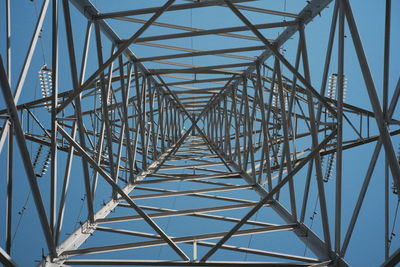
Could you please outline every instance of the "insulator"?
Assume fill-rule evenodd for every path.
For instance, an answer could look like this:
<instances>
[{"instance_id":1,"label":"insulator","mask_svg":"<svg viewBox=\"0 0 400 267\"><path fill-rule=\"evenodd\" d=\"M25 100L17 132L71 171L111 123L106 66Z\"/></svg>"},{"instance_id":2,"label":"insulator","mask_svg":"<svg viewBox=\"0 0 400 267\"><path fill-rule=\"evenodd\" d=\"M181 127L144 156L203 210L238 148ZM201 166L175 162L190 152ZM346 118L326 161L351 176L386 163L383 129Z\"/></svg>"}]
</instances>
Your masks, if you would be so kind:
<instances>
[{"instance_id":1,"label":"insulator","mask_svg":"<svg viewBox=\"0 0 400 267\"><path fill-rule=\"evenodd\" d=\"M41 168L39 172L36 172L36 176L39 177L43 177L46 173L50 164L51 158L51 150L49 149L45 157Z\"/></svg>"},{"instance_id":2,"label":"insulator","mask_svg":"<svg viewBox=\"0 0 400 267\"><path fill-rule=\"evenodd\" d=\"M343 102L345 102L347 94L347 79L343 74Z\"/></svg>"},{"instance_id":3,"label":"insulator","mask_svg":"<svg viewBox=\"0 0 400 267\"><path fill-rule=\"evenodd\" d=\"M102 92L101 83L99 82L97 82L96 87L96 94L100 97L98 98L99 100L99 104L102 105ZM107 98L107 102L106 105L108 106L112 104L113 96L112 98L112 93L110 92Z\"/></svg>"},{"instance_id":4,"label":"insulator","mask_svg":"<svg viewBox=\"0 0 400 267\"><path fill-rule=\"evenodd\" d=\"M335 99L336 89L337 78L337 74L333 74L329 77L328 86L327 97L331 99Z\"/></svg>"},{"instance_id":5,"label":"insulator","mask_svg":"<svg viewBox=\"0 0 400 267\"><path fill-rule=\"evenodd\" d=\"M327 167L325 176L323 180L325 181L323 182L328 182L330 179L332 175L336 153L331 153L329 157L327 163Z\"/></svg>"},{"instance_id":6,"label":"insulator","mask_svg":"<svg viewBox=\"0 0 400 267\"><path fill-rule=\"evenodd\" d=\"M395 184L393 182L392 185L392 190L393 194L397 195L398 193L399 195L399 190Z\"/></svg>"},{"instance_id":7,"label":"insulator","mask_svg":"<svg viewBox=\"0 0 400 267\"><path fill-rule=\"evenodd\" d=\"M41 143L36 151L33 162L33 168L35 169L41 154L43 147L43 146Z\"/></svg>"},{"instance_id":8,"label":"insulator","mask_svg":"<svg viewBox=\"0 0 400 267\"><path fill-rule=\"evenodd\" d=\"M399 143L398 149L397 158L400 164L400 145Z\"/></svg>"},{"instance_id":9,"label":"insulator","mask_svg":"<svg viewBox=\"0 0 400 267\"><path fill-rule=\"evenodd\" d=\"M52 85L53 87L52 80L52 72L45 64L39 71L39 78L41 89L43 99L44 98L50 97L52 94ZM46 101L44 106L49 112L51 109L51 103L48 101Z\"/></svg>"},{"instance_id":10,"label":"insulator","mask_svg":"<svg viewBox=\"0 0 400 267\"><path fill-rule=\"evenodd\" d=\"M284 105L285 111L288 111L288 94L284 94Z\"/></svg>"},{"instance_id":11,"label":"insulator","mask_svg":"<svg viewBox=\"0 0 400 267\"><path fill-rule=\"evenodd\" d=\"M272 103L272 107L276 107L280 106L277 104L279 103L278 100L278 88L277 84L274 84L273 92Z\"/></svg>"},{"instance_id":12,"label":"insulator","mask_svg":"<svg viewBox=\"0 0 400 267\"><path fill-rule=\"evenodd\" d=\"M321 166L321 170L322 169L324 165L325 157L322 155L320 159ZM315 175L317 177L318 177L316 172Z\"/></svg>"},{"instance_id":13,"label":"insulator","mask_svg":"<svg viewBox=\"0 0 400 267\"><path fill-rule=\"evenodd\" d=\"M108 98L107 105L111 105L113 101L112 92L109 92Z\"/></svg>"},{"instance_id":14,"label":"insulator","mask_svg":"<svg viewBox=\"0 0 400 267\"><path fill-rule=\"evenodd\" d=\"M102 104L102 94L100 84L98 81L96 84L96 91L95 95L98 95L98 97L100 105Z\"/></svg>"},{"instance_id":15,"label":"insulator","mask_svg":"<svg viewBox=\"0 0 400 267\"><path fill-rule=\"evenodd\" d=\"M396 195L400 193L399 190L399 189L394 182L393 184L392 182L392 190L393 194L397 194ZM397 157L399 164L400 162L400 143L398 147Z\"/></svg>"},{"instance_id":16,"label":"insulator","mask_svg":"<svg viewBox=\"0 0 400 267\"><path fill-rule=\"evenodd\" d=\"M276 165L279 164L277 158L279 157L280 149L281 151L281 147L278 143L277 146L277 147L275 155L273 155L271 156L275 159L275 163Z\"/></svg>"},{"instance_id":17,"label":"insulator","mask_svg":"<svg viewBox=\"0 0 400 267\"><path fill-rule=\"evenodd\" d=\"M338 78L336 72L329 77L328 86L327 97L331 99L335 99L336 95ZM344 74L343 76L343 82L342 80L343 86L343 103L346 99L347 89L347 76L346 78Z\"/></svg>"}]
</instances>

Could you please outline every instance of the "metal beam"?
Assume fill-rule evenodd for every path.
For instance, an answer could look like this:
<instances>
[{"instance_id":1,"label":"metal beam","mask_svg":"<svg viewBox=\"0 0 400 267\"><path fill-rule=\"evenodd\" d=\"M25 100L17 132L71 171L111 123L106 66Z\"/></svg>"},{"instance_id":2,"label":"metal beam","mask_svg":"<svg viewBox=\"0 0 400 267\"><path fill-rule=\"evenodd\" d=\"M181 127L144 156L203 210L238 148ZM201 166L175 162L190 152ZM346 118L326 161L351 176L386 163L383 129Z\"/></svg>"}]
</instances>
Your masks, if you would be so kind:
<instances>
[{"instance_id":1,"label":"metal beam","mask_svg":"<svg viewBox=\"0 0 400 267\"><path fill-rule=\"evenodd\" d=\"M10 267L17 267L18 265L14 262L9 254L0 247L0 262L5 265L3 266Z\"/></svg>"},{"instance_id":2,"label":"metal beam","mask_svg":"<svg viewBox=\"0 0 400 267\"><path fill-rule=\"evenodd\" d=\"M148 29L153 22L163 14L163 12L169 8L175 0L168 0L162 7L158 8L152 17L137 31L127 40L123 42L116 43L118 47L117 51L96 70L79 88L79 89L72 94L68 99L64 101L62 105L59 107L58 112L62 110L75 98L85 89L90 86L91 83L115 60L123 53L126 52L127 48L133 43L134 43L136 39ZM93 5L82 6L84 1L80 3L74 2L74 3L82 8L83 7L83 13ZM102 29L107 32L112 31L106 24L100 24L100 26L103 26ZM113 41L121 41L116 36L112 36L114 37Z\"/></svg>"},{"instance_id":3,"label":"metal beam","mask_svg":"<svg viewBox=\"0 0 400 267\"><path fill-rule=\"evenodd\" d=\"M380 105L379 99L377 95L374 83L369 67L368 63L358 31L353 15L352 10L350 4L347 0L340 0L344 7L349 28L353 41L353 42L363 76L371 104L372 108L374 112L377 125L380 133L387 158L390 168L392 173L393 181L397 188L400 188L400 166L396 156L390 136L384 119L382 109Z\"/></svg>"},{"instance_id":4,"label":"metal beam","mask_svg":"<svg viewBox=\"0 0 400 267\"><path fill-rule=\"evenodd\" d=\"M35 50L37 42L40 36L40 32L42 28L46 14L49 2L49 0L44 0L34 30L31 40L23 65L22 69L20 73L14 94L14 99L15 103L18 103L19 98L21 94L30 65L32 60L33 54ZM0 133L0 151L1 153L9 129L9 125L6 120L3 125L2 130ZM8 62L11 62L10 55L10 47L7 52L8 58ZM11 72L7 72L7 78L10 73ZM6 41L11 41L8 37ZM9 67L7 67L7 70L10 70ZM8 32L11 29L7 29ZM7 12L9 12L9 7ZM9 19L9 16L6 17Z\"/></svg>"},{"instance_id":5,"label":"metal beam","mask_svg":"<svg viewBox=\"0 0 400 267\"><path fill-rule=\"evenodd\" d=\"M53 258L56 254L54 240L53 241L52 232L48 220L37 181L26 142L17 111L12 93L8 83L6 71L5 71L2 58L0 55L0 81L2 92L3 98L9 111L10 118L13 123L16 139L19 148L27 179L30 186L41 225L45 238L50 254Z\"/></svg>"}]
</instances>

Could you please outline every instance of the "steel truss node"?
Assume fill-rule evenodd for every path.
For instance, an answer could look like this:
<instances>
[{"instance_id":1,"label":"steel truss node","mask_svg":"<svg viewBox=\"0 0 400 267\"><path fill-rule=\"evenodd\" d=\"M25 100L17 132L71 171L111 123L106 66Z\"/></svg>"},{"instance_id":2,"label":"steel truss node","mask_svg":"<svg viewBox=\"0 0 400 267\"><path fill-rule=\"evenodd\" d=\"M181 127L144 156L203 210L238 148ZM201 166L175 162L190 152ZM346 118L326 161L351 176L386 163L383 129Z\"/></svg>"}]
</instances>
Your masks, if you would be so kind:
<instances>
[{"instance_id":1,"label":"steel truss node","mask_svg":"<svg viewBox=\"0 0 400 267\"><path fill-rule=\"evenodd\" d=\"M16 266L25 253L13 241L26 206L18 213L17 205L27 190L32 198L39 223L21 223L22 228L35 227L26 242L33 246L46 248L37 266L347 266L363 254L351 247L357 236L367 240L374 231L379 232L383 240L371 240L375 248L383 247L372 256L384 266L393 266L400 261L399 243L394 236L400 196L400 171L398 150L400 81L392 87L391 77L397 75L395 66L391 72L391 0L386 0L382 28L382 87L374 81L372 68L355 17L358 11L349 0L308 0L299 8L299 3L275 6L267 1L241 0L167 0L95 5L90 0L35 0L36 16L30 41L23 60L10 52L19 49L16 44L11 45L13 23L23 23L10 18L21 15L9 0L5 0L5 49L0 58L0 76L3 104L0 108L0 156L5 170L1 174L5 228L0 249L0 261L6 266ZM40 65L37 54L48 52L51 62ZM206 20L193 24L193 14L207 15ZM37 80L42 96L33 93L32 80ZM315 33L315 25L324 25L330 31ZM317 51L316 41L324 44L323 51ZM363 93L361 102L351 90ZM71 217L79 210L78 222ZM27 181L20 181L19 176L27 176Z\"/></svg>"}]
</instances>

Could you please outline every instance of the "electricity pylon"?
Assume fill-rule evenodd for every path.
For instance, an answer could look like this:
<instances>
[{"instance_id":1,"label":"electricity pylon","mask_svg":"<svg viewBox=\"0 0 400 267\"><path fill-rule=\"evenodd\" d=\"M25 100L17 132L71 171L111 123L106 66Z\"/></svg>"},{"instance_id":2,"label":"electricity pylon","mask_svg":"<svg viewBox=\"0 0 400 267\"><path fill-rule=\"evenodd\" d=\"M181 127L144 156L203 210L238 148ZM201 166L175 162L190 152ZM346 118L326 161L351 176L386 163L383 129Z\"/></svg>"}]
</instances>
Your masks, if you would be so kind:
<instances>
[{"instance_id":1,"label":"electricity pylon","mask_svg":"<svg viewBox=\"0 0 400 267\"><path fill-rule=\"evenodd\" d=\"M375 251L384 266L392 266L400 260L400 251L393 238L398 209L392 209L399 202L400 170L394 142L400 132L396 111L400 90L400 82L391 90L389 80L391 0L386 2L382 90L374 81L350 1L310 0L295 13L268 9L269 5L250 0L158 1L158 6L140 7L132 3L129 10L101 11L88 0L42 0L31 41L16 82L11 84L11 1L6 0L6 54L1 60L0 72L2 95L0 150L2 158L7 159L7 173L1 173L7 182L5 218L5 249L0 249L1 263L14 267L24 253L13 246L14 197L22 191L15 189L15 173L23 165L41 229L42 241L26 240L47 245L40 266L98 265L153 266L346 266L353 235L362 235L367 239L369 233L357 232L358 226L366 224L366 216L360 215L365 198L385 198L379 209L370 209L373 217L380 210L383 253ZM30 96L29 100L20 101L27 77L33 73L34 57L46 23L51 23L50 40L51 62L37 67L42 96ZM308 38L307 25L318 23L320 14L331 17L330 29L326 37L326 48L318 74L322 76L320 86L312 78L312 57L321 57L307 47L316 39ZM208 30L181 23L182 15L206 9L206 14L220 14L224 22ZM377 168L382 191L371 196L367 192L381 150L385 166ZM347 161L364 148L365 154L359 156L366 166L355 175ZM365 106L347 96L355 86L363 87ZM349 62L346 57L349 45L356 61ZM81 203L78 223L71 217ZM194 49L194 38L208 38L195 46L205 49ZM350 75L355 67L361 74L359 78ZM18 155L21 163L12 162ZM84 33L78 26L86 24ZM194 58L203 65L194 65Z\"/></svg>"}]
</instances>

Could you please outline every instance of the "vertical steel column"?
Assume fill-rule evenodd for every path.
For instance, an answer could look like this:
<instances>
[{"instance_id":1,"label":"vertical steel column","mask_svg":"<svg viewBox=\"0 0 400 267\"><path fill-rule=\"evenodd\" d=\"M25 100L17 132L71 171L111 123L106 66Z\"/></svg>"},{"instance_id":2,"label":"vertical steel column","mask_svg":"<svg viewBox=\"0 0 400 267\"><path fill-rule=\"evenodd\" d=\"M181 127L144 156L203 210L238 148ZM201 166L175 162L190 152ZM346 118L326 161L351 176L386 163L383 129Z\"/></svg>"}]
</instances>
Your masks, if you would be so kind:
<instances>
[{"instance_id":1,"label":"vertical steel column","mask_svg":"<svg viewBox=\"0 0 400 267\"><path fill-rule=\"evenodd\" d=\"M65 208L67 194L69 185L70 177L72 166L72 162L74 154L74 150L72 146L68 149L68 154L66 162L66 166L64 175L62 191L61 193L58 214L57 224L55 232L55 244L57 245L59 240L62 227L63 223ZM77 125L74 121L72 132L72 138L75 140L76 137Z\"/></svg>"},{"instance_id":2,"label":"vertical steel column","mask_svg":"<svg viewBox=\"0 0 400 267\"><path fill-rule=\"evenodd\" d=\"M12 236L12 221L13 187L13 129L12 122L8 121L4 126L8 125L9 131L8 138L8 154L7 158L8 162L7 169L7 190L6 209L5 213L6 219L5 248L7 253L11 256ZM7 72L8 83L11 87L11 50L11 11L10 0L6 0L6 38ZM1 143L0 145L0 153L1 151Z\"/></svg>"},{"instance_id":3,"label":"vertical steel column","mask_svg":"<svg viewBox=\"0 0 400 267\"><path fill-rule=\"evenodd\" d=\"M168 147L171 146L170 133L170 115L169 117L170 109L170 101L167 99L165 99L166 103L165 108L165 127L166 131L165 136L167 140L167 143Z\"/></svg>"},{"instance_id":4,"label":"vertical steel column","mask_svg":"<svg viewBox=\"0 0 400 267\"><path fill-rule=\"evenodd\" d=\"M257 91L254 87L254 94L251 119L249 118L248 126L248 130L249 134L248 137L249 149L251 165L252 176L255 183L257 182L256 179L256 171L255 160L254 153L255 155L253 140L253 131L255 118L256 110L256 105ZM246 99L247 105L249 108L247 113L250 117L250 112L249 113L250 108L249 103L249 97L247 91L246 93ZM246 92L248 88L246 83Z\"/></svg>"},{"instance_id":5,"label":"vertical steel column","mask_svg":"<svg viewBox=\"0 0 400 267\"><path fill-rule=\"evenodd\" d=\"M285 154L286 159L286 163L287 173L292 173L292 165L290 153L289 134L289 125L287 121L286 116L285 106L283 93L282 76L279 59L275 59L276 70L277 74L278 86L278 92L280 104L281 115L283 127L284 137L284 143L282 157L282 167L283 165L283 158L284 158L283 154ZM294 183L293 179L289 179L289 183L290 201L291 205L291 209L293 220L297 221L297 216L296 201L295 194Z\"/></svg>"},{"instance_id":6,"label":"vertical steel column","mask_svg":"<svg viewBox=\"0 0 400 267\"><path fill-rule=\"evenodd\" d=\"M164 153L165 151L165 134L164 129L165 131L164 122L164 114L165 96L162 96L160 97L160 94L157 94L158 108L158 116L159 122L158 124L160 128L161 147L161 153ZM162 97L162 100L161 98Z\"/></svg>"},{"instance_id":7,"label":"vertical steel column","mask_svg":"<svg viewBox=\"0 0 400 267\"><path fill-rule=\"evenodd\" d=\"M52 230L54 239L56 240L57 233L56 235L57 201L57 118L58 96L58 5L59 0L53 0L52 15L52 80L51 123L51 145L50 149L51 157L51 163L50 196L50 226Z\"/></svg>"},{"instance_id":8,"label":"vertical steel column","mask_svg":"<svg viewBox=\"0 0 400 267\"><path fill-rule=\"evenodd\" d=\"M137 119L135 124L136 128L136 132L134 140L133 155L133 162L135 170L135 173L138 172L137 163L136 164L137 158L138 142L139 134L140 124L138 120ZM131 183L134 183L136 178L134 176L133 178L135 179L131 180Z\"/></svg>"},{"instance_id":9,"label":"vertical steel column","mask_svg":"<svg viewBox=\"0 0 400 267\"><path fill-rule=\"evenodd\" d=\"M109 64L108 74L108 78L107 85L105 78L104 71L100 73L100 80L102 100L102 105L103 121L107 138L107 148L109 164L110 172L112 178L116 181L116 175L114 162L113 147L113 138L111 126L109 117L110 111L108 107L108 103L110 96L112 88L112 78L114 61ZM103 65L102 42L101 37L99 26L97 20L95 23L95 31L96 41L97 55L99 66ZM115 190L113 190L113 197L116 198L117 196ZM114 45L111 50L112 55L114 51ZM101 151L98 152L101 153Z\"/></svg>"},{"instance_id":10,"label":"vertical steel column","mask_svg":"<svg viewBox=\"0 0 400 267\"><path fill-rule=\"evenodd\" d=\"M390 43L391 7L391 0L386 0L385 13L385 25L384 48L383 71L383 105L382 103L383 116L385 120L389 119L387 114L388 104L388 89L389 85L390 51ZM384 190L385 208L385 231L384 236L385 256L385 260L388 260L389 256L389 220L389 170L388 161L385 155L385 186Z\"/></svg>"},{"instance_id":11,"label":"vertical steel column","mask_svg":"<svg viewBox=\"0 0 400 267\"><path fill-rule=\"evenodd\" d=\"M142 109L142 113L140 114L141 118L142 128L141 126L142 132L141 130L142 138L142 169L145 170L147 169L147 153L148 155L147 146L147 141L149 137L148 127L147 120L147 95L148 91L151 86L149 82L148 76L143 76L142 84L141 101Z\"/></svg>"},{"instance_id":12,"label":"vertical steel column","mask_svg":"<svg viewBox=\"0 0 400 267\"><path fill-rule=\"evenodd\" d=\"M229 158L231 158L231 154L230 137L230 131L229 131L231 123L232 114L231 113L228 119L228 106L227 95L224 95L224 112L223 116L224 126L224 153L228 155Z\"/></svg>"},{"instance_id":13,"label":"vertical steel column","mask_svg":"<svg viewBox=\"0 0 400 267\"><path fill-rule=\"evenodd\" d=\"M145 170L145 160L143 156L145 147L145 136L144 138L145 132L145 124L143 116L143 105L142 103L144 98L142 96L145 90L144 89L140 90L139 76L137 68L137 65L134 63L135 78L137 106L137 110L139 126L141 130L140 133L140 141L142 148L142 169ZM144 77L142 77L142 87L144 87L145 81ZM139 131L136 133L139 134Z\"/></svg>"},{"instance_id":14,"label":"vertical steel column","mask_svg":"<svg viewBox=\"0 0 400 267\"><path fill-rule=\"evenodd\" d=\"M55 234L55 244L57 245L59 241L61 231L63 223L65 209L66 199L67 194L69 185L70 177L72 166L72 162L74 154L74 150L72 146L68 150L68 155L67 157L62 189L61 194L57 220L57 224ZM84 46L81 65L80 79L79 80L81 85L84 78L85 73L86 69L87 57L89 47L91 28L92 23L89 21L87 24L85 36ZM75 141L77 128L77 123L75 120L72 127L72 137Z\"/></svg>"},{"instance_id":15,"label":"vertical steel column","mask_svg":"<svg viewBox=\"0 0 400 267\"><path fill-rule=\"evenodd\" d=\"M389 168L387 159L385 154L384 163L384 207L384 236L383 240L384 244L384 255L385 261L388 260L390 252L390 245L389 241L390 239L389 234L390 236L389 229L390 212L389 191ZM380 151L380 146L379 149Z\"/></svg>"},{"instance_id":16,"label":"vertical steel column","mask_svg":"<svg viewBox=\"0 0 400 267\"><path fill-rule=\"evenodd\" d=\"M70 12L69 8L69 4L68 0L63 0L63 6L65 23L67 38L68 48L69 54L70 68L74 90L78 90L79 84L77 74L77 68L76 64L74 44L72 32ZM89 169L87 161L82 157L82 165L84 177L84 182L87 200L88 218L90 222L94 221L92 197L92 193L90 188ZM75 104L77 119L79 137L81 145L86 150L85 131L82 118L81 99L80 94L75 100Z\"/></svg>"},{"instance_id":17,"label":"vertical steel column","mask_svg":"<svg viewBox=\"0 0 400 267\"><path fill-rule=\"evenodd\" d=\"M130 135L128 116L129 94L131 85L132 71L132 65L133 64L129 63L127 69L127 81L125 86L124 80L124 76L123 67L122 55L119 58L119 64L121 83L122 108L123 116L123 120L125 125L124 130L126 141L126 148L128 156L128 160L130 175L130 181L133 181L134 174L133 170L134 166L133 158L132 143Z\"/></svg>"},{"instance_id":18,"label":"vertical steel column","mask_svg":"<svg viewBox=\"0 0 400 267\"><path fill-rule=\"evenodd\" d=\"M335 1L335 4L333 12L330 30L327 50L325 60L324 68L321 85L320 92L321 95L325 95L327 81L332 52L334 37L335 39L335 33L337 21L338 13L338 9L339 1ZM309 163L307 174L304 197L303 202L302 211L300 219L300 222L304 222L305 214L307 206L309 192L309 188L312 172L314 160ZM319 103L316 118L317 123L319 123L321 118L322 108L322 103Z\"/></svg>"},{"instance_id":19,"label":"vertical steel column","mask_svg":"<svg viewBox=\"0 0 400 267\"><path fill-rule=\"evenodd\" d=\"M227 145L226 149L228 153L229 159L229 160L233 161L234 150L233 152L232 149L232 145L230 129L232 128L233 110L234 107L233 102L231 95L232 94L225 94L225 101L227 106L226 109L227 109L226 112L228 112L228 108L230 104L229 117L229 119L227 119L226 134L227 141ZM231 98L231 100L228 99Z\"/></svg>"},{"instance_id":20,"label":"vertical steel column","mask_svg":"<svg viewBox=\"0 0 400 267\"><path fill-rule=\"evenodd\" d=\"M101 122L101 127L99 132L99 136L97 140L97 144L95 154L97 154L97 164L100 164L103 156L103 151L105 131L105 123L103 119ZM92 200L94 201L96 189L97 189L98 175L100 174L94 169L93 168L92 177L92 189L91 187L92 195Z\"/></svg>"},{"instance_id":21,"label":"vertical steel column","mask_svg":"<svg viewBox=\"0 0 400 267\"><path fill-rule=\"evenodd\" d=\"M136 97L137 105L137 130L135 139L136 139L134 151L135 155L134 156L134 162L136 162L137 149L138 139L138 135L140 134L140 141L142 146L142 153L143 155L144 139L144 135L145 131L144 124L142 121L142 103L141 105L142 100L142 96L140 88L139 78L139 74L138 70L137 65L136 63L133 63L134 68L135 80ZM144 170L143 165L143 158L142 161L142 170ZM144 79L142 77L142 83L144 83ZM140 133L139 132L139 127L140 129Z\"/></svg>"},{"instance_id":22,"label":"vertical steel column","mask_svg":"<svg viewBox=\"0 0 400 267\"><path fill-rule=\"evenodd\" d=\"M272 101L273 101L274 92L274 88L276 84L276 72L275 63L274 65L273 72L272 74L271 87L269 95L267 110L267 115L266 119L267 127L269 126L271 117L271 114L273 114L277 111L273 110L272 112L273 105ZM269 151L267 151L267 157L270 161L270 152L272 152L272 157L274 157L277 163L278 159L278 155L276 147L278 145L279 147L279 144L272 144L271 142L271 150ZM273 140L269 134L269 130L267 133L269 139ZM279 196L279 191L278 193L278 198ZM271 185L272 187L272 182Z\"/></svg>"},{"instance_id":23,"label":"vertical steel column","mask_svg":"<svg viewBox=\"0 0 400 267\"><path fill-rule=\"evenodd\" d=\"M246 138L245 137L245 120L243 108L244 108L244 97L243 90L240 98L239 117L238 130L239 128L239 143L238 148L239 153L238 155L241 160L242 164L241 168L244 170L247 168L247 165L245 157L247 142ZM243 152L242 154L241 145L241 141L243 144ZM241 137L242 134L242 139Z\"/></svg>"},{"instance_id":24,"label":"vertical steel column","mask_svg":"<svg viewBox=\"0 0 400 267\"><path fill-rule=\"evenodd\" d=\"M156 91L157 91L155 87L156 86L155 84L153 88L153 92L149 95L149 102L150 108L149 112L150 112L149 116L149 120L151 123L150 127L151 129L151 134L149 137L150 141L151 139L152 147L152 160L155 160L157 156L157 142L154 122L155 124L154 115L154 104Z\"/></svg>"},{"instance_id":25,"label":"vertical steel column","mask_svg":"<svg viewBox=\"0 0 400 267\"><path fill-rule=\"evenodd\" d=\"M7 72L8 82L11 88L12 83L11 82L11 65L12 63L11 54L11 11L10 0L6 0L6 4L5 8L6 14L6 52L7 68L6 66ZM1 152L1 148L0 150Z\"/></svg>"},{"instance_id":26,"label":"vertical steel column","mask_svg":"<svg viewBox=\"0 0 400 267\"><path fill-rule=\"evenodd\" d=\"M251 163L252 167L254 166L254 155L252 147L252 137L250 112L250 108L248 98L247 81L247 77L243 77L243 87L242 96L244 100L244 120L243 131L244 129L243 139L246 140L246 145L247 145L244 149L244 163L245 161L244 171L247 171L247 168L249 160L249 156L252 155L251 159L253 159ZM252 176L254 181L255 175L255 169L252 168Z\"/></svg>"},{"instance_id":27,"label":"vertical steel column","mask_svg":"<svg viewBox=\"0 0 400 267\"><path fill-rule=\"evenodd\" d=\"M7 189L6 210L5 214L6 220L6 229L5 238L6 244L5 248L7 253L11 256L12 236L12 216L13 212L12 208L13 200L13 161L14 157L13 148L13 126L11 125L9 130L8 147L8 153L7 158L8 162L7 167ZM8 122L11 124L13 123L10 121Z\"/></svg>"},{"instance_id":28,"label":"vertical steel column","mask_svg":"<svg viewBox=\"0 0 400 267\"><path fill-rule=\"evenodd\" d=\"M260 170L259 178L257 183L262 183L262 178L264 166L264 161L266 162L266 166L267 170L266 171L268 187L268 191L272 191L272 184L271 169L269 155L270 148L269 147L268 123L265 116L265 111L264 94L263 85L261 79L261 67L259 62L257 62L256 70L257 74L257 86L256 90L258 90L259 105L261 114L262 125L263 143L261 155Z\"/></svg>"},{"instance_id":29,"label":"vertical steel column","mask_svg":"<svg viewBox=\"0 0 400 267\"><path fill-rule=\"evenodd\" d=\"M114 176L115 178L115 182L118 184L120 168L121 168L121 161L122 151L124 139L124 135L125 129L129 126L122 122L122 126L121 127L119 141L118 143L117 158L115 165L115 172Z\"/></svg>"},{"instance_id":30,"label":"vertical steel column","mask_svg":"<svg viewBox=\"0 0 400 267\"><path fill-rule=\"evenodd\" d=\"M146 142L145 146L146 150L146 166L148 165L147 162L147 161L149 157L149 150L152 132L150 131L152 130L150 118L150 114L147 117L147 109L146 107L147 103L147 99L148 97L149 105L149 112L150 112L151 100L153 86L152 82L149 75L146 80L147 80L147 88L146 93L148 90L148 93L145 97L144 104L145 102L145 115L146 115L145 119L146 131L147 133L146 138Z\"/></svg>"},{"instance_id":31,"label":"vertical steel column","mask_svg":"<svg viewBox=\"0 0 400 267\"><path fill-rule=\"evenodd\" d=\"M220 101L218 111L218 118L220 127L219 130L220 130L219 132L220 138L219 143L220 141L220 145L223 149L223 144L224 144L223 140L224 134L223 132L224 126L222 115L223 115L222 112L223 111L222 104L224 104L224 102L222 101Z\"/></svg>"},{"instance_id":32,"label":"vertical steel column","mask_svg":"<svg viewBox=\"0 0 400 267\"><path fill-rule=\"evenodd\" d=\"M337 127L336 160L336 174L335 209L335 252L340 254L341 234L341 224L342 202L342 152L343 130L343 111L344 69L344 19L345 21L344 12L344 7L342 3L339 3L339 18L338 41L338 79L337 111Z\"/></svg>"},{"instance_id":33,"label":"vertical steel column","mask_svg":"<svg viewBox=\"0 0 400 267\"><path fill-rule=\"evenodd\" d=\"M388 95L389 79L390 57L390 43L391 15L391 0L386 0L385 13L385 27L384 46L384 50L383 71L383 103L382 108L385 120L386 118L387 120L386 116L388 107Z\"/></svg>"},{"instance_id":34,"label":"vertical steel column","mask_svg":"<svg viewBox=\"0 0 400 267\"><path fill-rule=\"evenodd\" d=\"M206 117L207 133L207 137L208 135L211 139L212 138L211 131L211 125L210 120L211 112L209 111L207 111L206 115L205 113Z\"/></svg>"},{"instance_id":35,"label":"vertical steel column","mask_svg":"<svg viewBox=\"0 0 400 267\"><path fill-rule=\"evenodd\" d=\"M326 199L323 179L321 165L321 159L319 154L316 154L314 160L315 160L317 177L318 192L321 212L321 216L324 235L325 242L327 251L331 251L331 240L330 235L328 215L326 203ZM318 139L316 126L315 122L314 107L313 100L311 92L308 91L307 96L307 100L309 112L311 133L312 139L312 147L315 148L318 144ZM301 23L299 26L300 30L300 38L302 46L302 56L304 73L307 81L311 81L308 62L308 56L304 31L304 27Z\"/></svg>"},{"instance_id":36,"label":"vertical steel column","mask_svg":"<svg viewBox=\"0 0 400 267\"><path fill-rule=\"evenodd\" d=\"M240 131L239 133L240 127L240 121L238 117L237 110L237 89L238 88L234 87L232 89L232 103L234 111L235 133L235 143L234 141L235 147L235 159L237 158L239 169L243 169L242 168L240 149Z\"/></svg>"}]
</instances>

